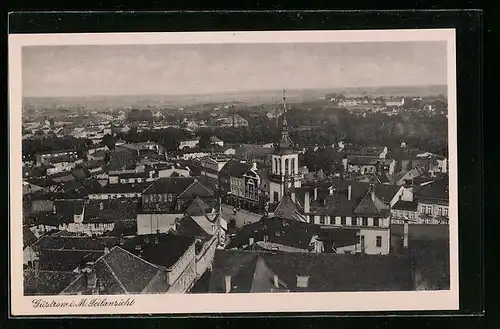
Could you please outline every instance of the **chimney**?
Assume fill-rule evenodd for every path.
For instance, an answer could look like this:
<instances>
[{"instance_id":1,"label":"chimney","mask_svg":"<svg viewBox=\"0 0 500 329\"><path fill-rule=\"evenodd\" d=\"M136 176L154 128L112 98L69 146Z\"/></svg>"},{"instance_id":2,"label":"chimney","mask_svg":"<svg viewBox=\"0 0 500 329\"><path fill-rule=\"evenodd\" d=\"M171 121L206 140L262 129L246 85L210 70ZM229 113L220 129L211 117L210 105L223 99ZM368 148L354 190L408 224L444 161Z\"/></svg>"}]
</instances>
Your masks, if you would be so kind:
<instances>
[{"instance_id":1,"label":"chimney","mask_svg":"<svg viewBox=\"0 0 500 329\"><path fill-rule=\"evenodd\" d=\"M54 204L52 209L52 213L55 214L57 213L57 210L55 204Z\"/></svg>"},{"instance_id":2,"label":"chimney","mask_svg":"<svg viewBox=\"0 0 500 329\"><path fill-rule=\"evenodd\" d=\"M375 188L373 184L370 184L370 192L371 198L374 203L375 200Z\"/></svg>"},{"instance_id":3,"label":"chimney","mask_svg":"<svg viewBox=\"0 0 500 329\"><path fill-rule=\"evenodd\" d=\"M314 187L314 200L317 200L318 198L318 193L317 195L318 191L317 187Z\"/></svg>"},{"instance_id":4,"label":"chimney","mask_svg":"<svg viewBox=\"0 0 500 329\"><path fill-rule=\"evenodd\" d=\"M249 239L249 246L252 246L254 243L254 239L255 238L251 237Z\"/></svg>"},{"instance_id":5,"label":"chimney","mask_svg":"<svg viewBox=\"0 0 500 329\"><path fill-rule=\"evenodd\" d=\"M33 263L34 268L34 272L35 278L38 278L39 276L39 260L34 260Z\"/></svg>"},{"instance_id":6,"label":"chimney","mask_svg":"<svg viewBox=\"0 0 500 329\"><path fill-rule=\"evenodd\" d=\"M88 268L86 272L87 282L87 289L93 294L94 294L97 286L97 276L95 270L92 268Z\"/></svg>"},{"instance_id":7,"label":"chimney","mask_svg":"<svg viewBox=\"0 0 500 329\"><path fill-rule=\"evenodd\" d=\"M307 214L310 212L310 201L309 192L307 191L305 192L304 203L304 213Z\"/></svg>"},{"instance_id":8,"label":"chimney","mask_svg":"<svg viewBox=\"0 0 500 329\"><path fill-rule=\"evenodd\" d=\"M408 219L405 219L404 223L403 238L403 246L404 248L408 248L408 242L409 228Z\"/></svg>"},{"instance_id":9,"label":"chimney","mask_svg":"<svg viewBox=\"0 0 500 329\"><path fill-rule=\"evenodd\" d=\"M231 291L231 276L225 276L225 291L226 293L230 293Z\"/></svg>"},{"instance_id":10,"label":"chimney","mask_svg":"<svg viewBox=\"0 0 500 329\"><path fill-rule=\"evenodd\" d=\"M274 275L274 287L278 289L279 289L279 282L278 275Z\"/></svg>"},{"instance_id":11,"label":"chimney","mask_svg":"<svg viewBox=\"0 0 500 329\"><path fill-rule=\"evenodd\" d=\"M350 184L348 187L348 191L347 196L348 200L351 200L352 191L352 187Z\"/></svg>"},{"instance_id":12,"label":"chimney","mask_svg":"<svg viewBox=\"0 0 500 329\"><path fill-rule=\"evenodd\" d=\"M257 170L257 164L258 163L254 162L252 164L251 170Z\"/></svg>"},{"instance_id":13,"label":"chimney","mask_svg":"<svg viewBox=\"0 0 500 329\"><path fill-rule=\"evenodd\" d=\"M104 249L104 253L105 255L109 253L109 251L110 251L108 247L105 247Z\"/></svg>"},{"instance_id":14,"label":"chimney","mask_svg":"<svg viewBox=\"0 0 500 329\"><path fill-rule=\"evenodd\" d=\"M104 209L104 205L103 202L100 202L100 210L102 211Z\"/></svg>"}]
</instances>

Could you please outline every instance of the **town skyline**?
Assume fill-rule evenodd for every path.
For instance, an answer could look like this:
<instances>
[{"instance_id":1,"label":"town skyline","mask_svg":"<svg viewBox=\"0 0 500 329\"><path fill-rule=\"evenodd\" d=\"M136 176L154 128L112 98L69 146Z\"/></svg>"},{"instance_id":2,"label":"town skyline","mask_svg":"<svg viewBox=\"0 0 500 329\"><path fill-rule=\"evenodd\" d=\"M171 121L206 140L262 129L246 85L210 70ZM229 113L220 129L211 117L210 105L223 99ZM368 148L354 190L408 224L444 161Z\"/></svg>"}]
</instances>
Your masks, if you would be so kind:
<instances>
[{"instance_id":1,"label":"town skyline","mask_svg":"<svg viewBox=\"0 0 500 329\"><path fill-rule=\"evenodd\" d=\"M442 42L379 42L375 43L332 43L318 44L296 43L274 44L216 44L194 45L46 46L27 47L23 48L23 96L28 97L78 97L140 95L180 95L255 92L266 90L305 90L347 88L400 87L446 85L446 44Z\"/></svg>"}]
</instances>

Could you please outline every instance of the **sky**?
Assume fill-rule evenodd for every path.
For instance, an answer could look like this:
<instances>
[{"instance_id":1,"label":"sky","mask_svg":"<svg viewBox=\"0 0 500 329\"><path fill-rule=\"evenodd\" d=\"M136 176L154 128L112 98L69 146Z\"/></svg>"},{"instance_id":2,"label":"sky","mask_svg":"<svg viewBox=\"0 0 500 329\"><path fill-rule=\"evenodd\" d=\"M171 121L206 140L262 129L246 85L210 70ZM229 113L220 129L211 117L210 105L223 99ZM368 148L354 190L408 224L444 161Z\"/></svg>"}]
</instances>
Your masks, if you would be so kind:
<instances>
[{"instance_id":1,"label":"sky","mask_svg":"<svg viewBox=\"0 0 500 329\"><path fill-rule=\"evenodd\" d=\"M24 46L23 51L22 66L23 96L34 97L94 96L101 95L157 95L196 94L243 91L290 89L317 89L359 87L434 85L447 85L446 42L428 42L318 43L236 44L148 45L62 46Z\"/></svg>"}]
</instances>

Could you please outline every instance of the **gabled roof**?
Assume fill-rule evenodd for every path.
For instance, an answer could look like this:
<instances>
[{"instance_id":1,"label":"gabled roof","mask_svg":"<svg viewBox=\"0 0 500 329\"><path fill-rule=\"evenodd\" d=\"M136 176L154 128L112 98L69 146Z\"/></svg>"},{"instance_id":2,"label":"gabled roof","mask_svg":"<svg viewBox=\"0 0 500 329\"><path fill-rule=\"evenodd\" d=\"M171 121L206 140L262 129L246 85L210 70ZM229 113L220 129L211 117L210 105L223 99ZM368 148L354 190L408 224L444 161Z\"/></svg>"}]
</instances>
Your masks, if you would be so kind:
<instances>
[{"instance_id":1,"label":"gabled roof","mask_svg":"<svg viewBox=\"0 0 500 329\"><path fill-rule=\"evenodd\" d=\"M273 212L274 216L285 219L301 221L305 222L307 220L301 214L295 202L292 200L290 195L285 194L276 207Z\"/></svg>"},{"instance_id":2,"label":"gabled roof","mask_svg":"<svg viewBox=\"0 0 500 329\"><path fill-rule=\"evenodd\" d=\"M212 207L211 207L204 201L198 197L196 197L190 205L186 211L187 214L193 216L203 216L208 213L212 211Z\"/></svg>"},{"instance_id":3,"label":"gabled roof","mask_svg":"<svg viewBox=\"0 0 500 329\"><path fill-rule=\"evenodd\" d=\"M185 189L182 193L178 195L177 199L186 199L190 200L196 198L211 198L215 195L213 190L207 186L206 186L196 179L194 179L193 183Z\"/></svg>"},{"instance_id":4,"label":"gabled roof","mask_svg":"<svg viewBox=\"0 0 500 329\"><path fill-rule=\"evenodd\" d=\"M101 294L129 294L152 293L163 293L167 291L169 287L166 278L166 273L164 268L152 264L141 258L134 255L118 246L112 248L109 252L97 260L92 268L96 272L97 282ZM82 274L79 278L70 284L62 293L63 295L70 294L74 294L77 292L88 293L86 283L85 274Z\"/></svg>"},{"instance_id":5,"label":"gabled roof","mask_svg":"<svg viewBox=\"0 0 500 329\"><path fill-rule=\"evenodd\" d=\"M28 226L24 225L23 228L23 248L25 248L31 245L37 241L38 239L34 234L29 228Z\"/></svg>"}]
</instances>

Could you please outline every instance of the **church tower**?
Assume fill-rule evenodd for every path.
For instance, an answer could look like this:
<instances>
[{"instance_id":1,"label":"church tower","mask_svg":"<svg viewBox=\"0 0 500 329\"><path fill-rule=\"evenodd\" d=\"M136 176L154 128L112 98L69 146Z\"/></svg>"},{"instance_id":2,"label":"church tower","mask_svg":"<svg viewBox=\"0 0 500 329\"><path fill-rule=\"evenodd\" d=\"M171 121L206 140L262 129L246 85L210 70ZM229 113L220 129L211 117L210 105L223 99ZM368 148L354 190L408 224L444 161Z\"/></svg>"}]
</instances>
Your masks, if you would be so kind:
<instances>
[{"instance_id":1,"label":"church tower","mask_svg":"<svg viewBox=\"0 0 500 329\"><path fill-rule=\"evenodd\" d=\"M280 201L287 191L292 191L293 193L294 188L301 186L301 177L299 173L298 157L299 153L295 150L294 145L289 135L286 114L287 110L286 103L285 91L283 91L283 120L281 130L281 137L279 142L275 146L275 148L272 154L272 161L271 174L269 175L270 187L270 202L275 203Z\"/></svg>"}]
</instances>

